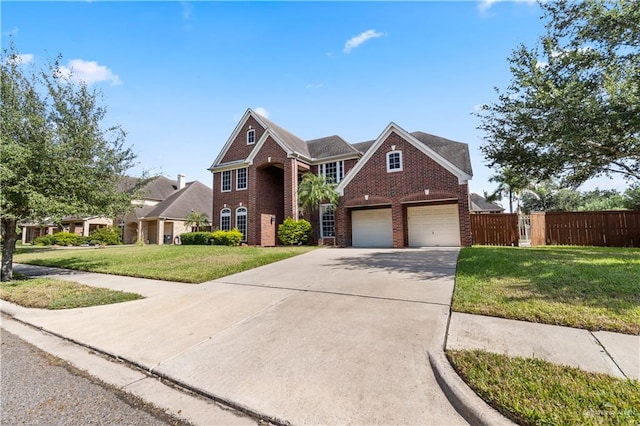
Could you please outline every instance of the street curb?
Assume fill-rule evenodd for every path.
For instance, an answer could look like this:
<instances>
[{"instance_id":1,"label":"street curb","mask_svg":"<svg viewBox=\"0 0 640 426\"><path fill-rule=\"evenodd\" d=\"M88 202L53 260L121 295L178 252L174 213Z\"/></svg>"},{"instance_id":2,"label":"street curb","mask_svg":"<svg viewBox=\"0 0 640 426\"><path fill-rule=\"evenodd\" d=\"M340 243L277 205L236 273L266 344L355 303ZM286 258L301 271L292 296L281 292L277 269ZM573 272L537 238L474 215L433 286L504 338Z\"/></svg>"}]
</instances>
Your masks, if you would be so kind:
<instances>
[{"instance_id":1,"label":"street curb","mask_svg":"<svg viewBox=\"0 0 640 426\"><path fill-rule=\"evenodd\" d=\"M212 402L225 406L249 417L256 421L260 421L279 426L290 426L290 422L278 418L273 416L261 413L241 404L236 403L228 399L219 397L175 379L170 376L158 372L152 369L123 357L111 353L57 333L53 332L24 320L15 317L11 311L6 309L6 302L3 301L0 311L3 315L7 315L11 320L28 327L32 329L89 350L101 355L112 362L121 363L125 366L134 370L142 371L149 376L161 382L169 383L175 389L182 392L186 395L190 392L201 397L208 399Z\"/></svg>"},{"instance_id":2,"label":"street curb","mask_svg":"<svg viewBox=\"0 0 640 426\"><path fill-rule=\"evenodd\" d=\"M491 407L474 392L456 373L446 357L443 350L435 352L428 351L429 360L437 382L449 401L456 410L469 424L474 425L488 426L497 425L516 425L512 421L508 419Z\"/></svg>"}]
</instances>

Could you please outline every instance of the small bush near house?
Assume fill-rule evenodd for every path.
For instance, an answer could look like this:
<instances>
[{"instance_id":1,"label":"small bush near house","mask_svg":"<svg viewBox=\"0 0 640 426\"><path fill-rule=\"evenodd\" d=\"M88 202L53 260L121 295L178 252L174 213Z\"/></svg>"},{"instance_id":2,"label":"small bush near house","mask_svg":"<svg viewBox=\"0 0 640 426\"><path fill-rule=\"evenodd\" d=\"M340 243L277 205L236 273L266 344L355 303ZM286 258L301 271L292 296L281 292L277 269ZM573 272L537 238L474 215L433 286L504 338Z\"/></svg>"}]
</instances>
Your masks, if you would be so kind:
<instances>
[{"instance_id":1,"label":"small bush near house","mask_svg":"<svg viewBox=\"0 0 640 426\"><path fill-rule=\"evenodd\" d=\"M207 245L211 244L211 241L214 235L210 232L192 232L188 233L184 233L180 235L181 245Z\"/></svg>"},{"instance_id":2,"label":"small bush near house","mask_svg":"<svg viewBox=\"0 0 640 426\"><path fill-rule=\"evenodd\" d=\"M312 229L311 224L307 220L301 219L297 221L289 217L278 227L278 236L281 242L286 245L295 245L306 244L309 240L312 234Z\"/></svg>"},{"instance_id":3,"label":"small bush near house","mask_svg":"<svg viewBox=\"0 0 640 426\"><path fill-rule=\"evenodd\" d=\"M106 245L115 245L122 244L120 237L120 229L110 226L96 229L90 233L89 238L92 245L96 243Z\"/></svg>"},{"instance_id":4,"label":"small bush near house","mask_svg":"<svg viewBox=\"0 0 640 426\"><path fill-rule=\"evenodd\" d=\"M34 239L33 242L36 245L43 245L48 246L48 245L71 246L77 246L88 243L88 238L77 235L76 234L64 231L62 231L49 235L41 236Z\"/></svg>"},{"instance_id":5,"label":"small bush near house","mask_svg":"<svg viewBox=\"0 0 640 426\"><path fill-rule=\"evenodd\" d=\"M231 230L227 231L223 231L219 230L212 233L214 245L239 246L242 240L243 235L236 227Z\"/></svg>"},{"instance_id":6,"label":"small bush near house","mask_svg":"<svg viewBox=\"0 0 640 426\"><path fill-rule=\"evenodd\" d=\"M54 240L52 235L45 235L34 238L32 242L33 245L44 246L49 246L54 244Z\"/></svg>"}]
</instances>

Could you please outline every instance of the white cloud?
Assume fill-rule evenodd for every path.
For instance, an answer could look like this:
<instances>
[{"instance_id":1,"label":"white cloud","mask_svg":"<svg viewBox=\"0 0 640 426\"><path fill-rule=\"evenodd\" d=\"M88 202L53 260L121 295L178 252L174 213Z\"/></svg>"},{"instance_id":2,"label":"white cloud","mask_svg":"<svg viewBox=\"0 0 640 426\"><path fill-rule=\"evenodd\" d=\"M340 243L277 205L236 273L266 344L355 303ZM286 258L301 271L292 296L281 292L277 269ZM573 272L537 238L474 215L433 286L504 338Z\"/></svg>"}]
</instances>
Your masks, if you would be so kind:
<instances>
[{"instance_id":1,"label":"white cloud","mask_svg":"<svg viewBox=\"0 0 640 426\"><path fill-rule=\"evenodd\" d=\"M16 54L18 55L13 55L7 59L8 62L17 65L27 64L33 62L34 58L34 54Z\"/></svg>"},{"instance_id":2,"label":"white cloud","mask_svg":"<svg viewBox=\"0 0 640 426\"><path fill-rule=\"evenodd\" d=\"M352 49L356 48L368 40L375 38L382 37L384 34L371 29L353 37L347 41L343 50L344 53L349 53Z\"/></svg>"},{"instance_id":3,"label":"white cloud","mask_svg":"<svg viewBox=\"0 0 640 426\"><path fill-rule=\"evenodd\" d=\"M256 112L256 113L266 118L270 117L269 116L269 112L264 108L262 107L258 107L253 110Z\"/></svg>"},{"instance_id":4,"label":"white cloud","mask_svg":"<svg viewBox=\"0 0 640 426\"><path fill-rule=\"evenodd\" d=\"M495 4L499 2L506 1L504 0L482 0L478 5L478 9L482 12L486 12ZM513 0L514 2L518 3L525 3L525 2L530 5L532 5L536 4L536 0Z\"/></svg>"},{"instance_id":5,"label":"white cloud","mask_svg":"<svg viewBox=\"0 0 640 426\"><path fill-rule=\"evenodd\" d=\"M322 83L310 83L305 85L305 88L310 89L318 89L324 87L324 84Z\"/></svg>"},{"instance_id":6,"label":"white cloud","mask_svg":"<svg viewBox=\"0 0 640 426\"><path fill-rule=\"evenodd\" d=\"M5 32L3 32L3 35L8 37L9 36L15 36L18 34L19 30L19 28L14 26L13 28Z\"/></svg>"},{"instance_id":7,"label":"white cloud","mask_svg":"<svg viewBox=\"0 0 640 426\"><path fill-rule=\"evenodd\" d=\"M111 82L111 85L121 85L122 83L118 75L114 74L112 70L105 66L101 65L94 61L87 61L80 59L74 59L69 62L68 66L60 66L58 70L59 75L66 79L76 82L83 82L90 85L98 82L107 81Z\"/></svg>"}]
</instances>

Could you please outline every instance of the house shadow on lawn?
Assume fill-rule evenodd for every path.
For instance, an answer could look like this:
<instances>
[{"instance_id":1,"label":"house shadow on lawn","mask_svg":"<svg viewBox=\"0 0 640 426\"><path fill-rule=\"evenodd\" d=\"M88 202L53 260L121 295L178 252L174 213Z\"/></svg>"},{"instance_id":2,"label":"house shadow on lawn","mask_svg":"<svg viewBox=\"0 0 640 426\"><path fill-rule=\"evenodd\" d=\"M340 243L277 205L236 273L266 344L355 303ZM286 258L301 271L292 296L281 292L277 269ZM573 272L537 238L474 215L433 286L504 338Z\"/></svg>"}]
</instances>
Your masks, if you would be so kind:
<instances>
[{"instance_id":1,"label":"house shadow on lawn","mask_svg":"<svg viewBox=\"0 0 640 426\"><path fill-rule=\"evenodd\" d=\"M390 273L399 273L411 275L414 280L430 280L454 276L459 249L455 248L438 248L436 249L403 249L390 251L382 250L354 256L347 256L336 258L334 263L328 266L348 270L362 270L377 273L384 270Z\"/></svg>"},{"instance_id":2,"label":"house shadow on lawn","mask_svg":"<svg viewBox=\"0 0 640 426\"><path fill-rule=\"evenodd\" d=\"M107 262L93 260L89 261L85 259L77 258L68 258L63 260L57 261L41 260L42 263L47 263L47 265L24 264L14 264L13 270L29 277L38 277L50 275L76 275L86 273L90 269L108 265Z\"/></svg>"}]
</instances>

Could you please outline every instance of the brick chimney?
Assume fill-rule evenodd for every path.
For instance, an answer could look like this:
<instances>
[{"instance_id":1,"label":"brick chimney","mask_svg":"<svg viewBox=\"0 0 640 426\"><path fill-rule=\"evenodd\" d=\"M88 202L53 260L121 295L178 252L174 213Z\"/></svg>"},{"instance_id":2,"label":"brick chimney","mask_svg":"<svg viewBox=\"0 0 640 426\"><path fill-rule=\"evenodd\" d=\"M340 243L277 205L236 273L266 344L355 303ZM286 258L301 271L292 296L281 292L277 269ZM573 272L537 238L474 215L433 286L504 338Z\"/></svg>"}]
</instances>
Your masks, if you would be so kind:
<instances>
[{"instance_id":1,"label":"brick chimney","mask_svg":"<svg viewBox=\"0 0 640 426\"><path fill-rule=\"evenodd\" d=\"M178 189L179 190L180 190L184 188L186 183L185 180L185 175L181 173L177 175Z\"/></svg>"}]
</instances>

